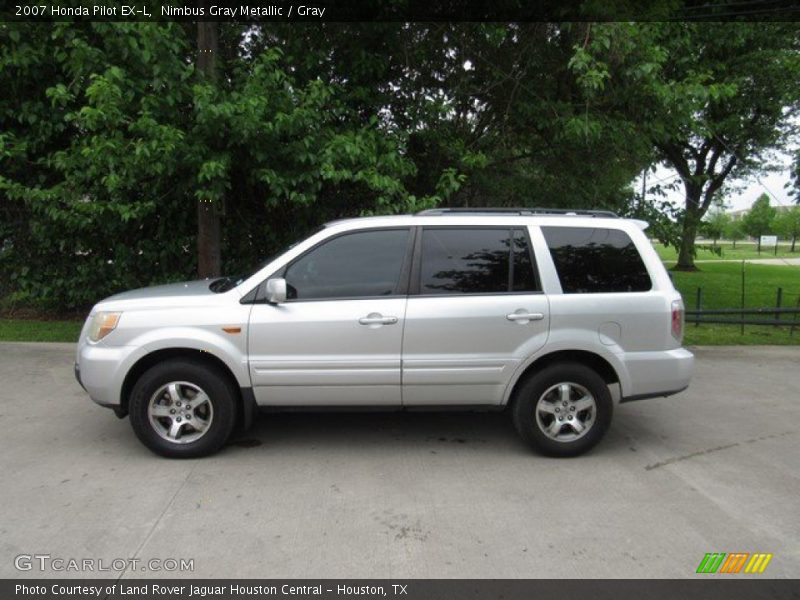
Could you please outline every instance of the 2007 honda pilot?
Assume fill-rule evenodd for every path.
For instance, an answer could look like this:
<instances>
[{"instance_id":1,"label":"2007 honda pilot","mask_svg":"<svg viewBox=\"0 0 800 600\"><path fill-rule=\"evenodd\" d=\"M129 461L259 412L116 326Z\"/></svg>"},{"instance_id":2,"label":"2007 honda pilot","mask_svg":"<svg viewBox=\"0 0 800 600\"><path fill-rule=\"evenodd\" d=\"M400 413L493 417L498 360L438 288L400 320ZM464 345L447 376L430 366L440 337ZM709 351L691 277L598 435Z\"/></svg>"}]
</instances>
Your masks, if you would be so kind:
<instances>
[{"instance_id":1,"label":"2007 honda pilot","mask_svg":"<svg viewBox=\"0 0 800 600\"><path fill-rule=\"evenodd\" d=\"M562 212L543 209L438 209L413 215L363 218L333 222L248 276L166 285L120 293L95 305L85 323L77 349L76 377L95 402L128 416L138 438L154 452L171 457L196 457L220 450L236 426L248 426L257 407L356 407L508 409L522 438L542 453L559 456L578 455L595 445L608 429L616 403L673 394L687 388L693 369L693 355L682 347L683 303L643 230L646 224L599 211Z\"/></svg>"}]
</instances>

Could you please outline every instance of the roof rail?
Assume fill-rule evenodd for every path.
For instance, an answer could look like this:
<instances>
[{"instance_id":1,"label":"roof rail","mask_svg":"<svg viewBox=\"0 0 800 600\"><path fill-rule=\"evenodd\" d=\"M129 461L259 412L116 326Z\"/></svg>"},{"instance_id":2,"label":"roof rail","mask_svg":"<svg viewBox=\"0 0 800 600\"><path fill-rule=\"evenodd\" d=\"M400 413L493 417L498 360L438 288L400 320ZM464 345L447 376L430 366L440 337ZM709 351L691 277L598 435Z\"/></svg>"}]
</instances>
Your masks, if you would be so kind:
<instances>
[{"instance_id":1,"label":"roof rail","mask_svg":"<svg viewBox=\"0 0 800 600\"><path fill-rule=\"evenodd\" d=\"M515 208L497 207L471 208L458 207L454 208L437 208L425 210L416 213L416 216L438 216L454 214L481 214L486 215L501 214L513 214L522 216L543 215L590 216L593 217L620 218L615 212L604 210L568 209L531 207L519 207Z\"/></svg>"}]
</instances>

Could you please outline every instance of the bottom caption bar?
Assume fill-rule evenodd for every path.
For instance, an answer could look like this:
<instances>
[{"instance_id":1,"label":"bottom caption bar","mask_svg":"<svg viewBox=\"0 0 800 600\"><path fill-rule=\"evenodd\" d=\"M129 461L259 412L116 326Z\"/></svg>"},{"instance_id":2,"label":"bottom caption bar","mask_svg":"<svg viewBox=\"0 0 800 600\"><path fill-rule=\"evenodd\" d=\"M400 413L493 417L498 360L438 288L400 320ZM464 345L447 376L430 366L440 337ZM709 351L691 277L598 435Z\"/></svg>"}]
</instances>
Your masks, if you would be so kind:
<instances>
[{"instance_id":1,"label":"bottom caption bar","mask_svg":"<svg viewBox=\"0 0 800 600\"><path fill-rule=\"evenodd\" d=\"M591 580L587 579L551 580L547 579L525 580L310 580L228 580L194 579L168 580L38 579L16 580L0 579L0 599L35 600L82 600L93 598L104 600L135 600L139 598L165 600L195 598L199 600L290 598L296 600L325 598L338 600L396 598L404 600L469 599L533 600L564 599L618 600L629 598L655 600L680 598L684 600L779 599L797 599L800 595L800 580L747 579L702 580Z\"/></svg>"}]
</instances>

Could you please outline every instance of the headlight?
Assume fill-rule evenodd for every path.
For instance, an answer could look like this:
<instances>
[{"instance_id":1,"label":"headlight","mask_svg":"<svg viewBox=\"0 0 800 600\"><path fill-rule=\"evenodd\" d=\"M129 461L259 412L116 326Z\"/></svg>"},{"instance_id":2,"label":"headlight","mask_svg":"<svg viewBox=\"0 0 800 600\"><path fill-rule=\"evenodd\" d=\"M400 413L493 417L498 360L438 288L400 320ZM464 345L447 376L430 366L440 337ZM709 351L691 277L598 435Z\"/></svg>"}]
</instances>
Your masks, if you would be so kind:
<instances>
[{"instance_id":1,"label":"headlight","mask_svg":"<svg viewBox=\"0 0 800 600\"><path fill-rule=\"evenodd\" d=\"M99 312L94 315L89 331L88 336L89 340L96 342L104 338L116 328L122 313L118 312Z\"/></svg>"}]
</instances>

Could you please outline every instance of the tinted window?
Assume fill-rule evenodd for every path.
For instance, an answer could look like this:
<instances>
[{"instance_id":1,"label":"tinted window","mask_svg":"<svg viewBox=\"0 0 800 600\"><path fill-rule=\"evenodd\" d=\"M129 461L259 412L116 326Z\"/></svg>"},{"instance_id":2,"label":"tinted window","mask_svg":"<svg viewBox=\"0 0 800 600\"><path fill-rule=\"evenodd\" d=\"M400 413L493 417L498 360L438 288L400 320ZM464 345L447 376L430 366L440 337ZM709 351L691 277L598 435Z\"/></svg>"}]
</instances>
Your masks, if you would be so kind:
<instances>
[{"instance_id":1,"label":"tinted window","mask_svg":"<svg viewBox=\"0 0 800 600\"><path fill-rule=\"evenodd\" d=\"M422 238L422 250L420 270L420 294L482 293L502 293L512 291L534 291L536 286L526 237L523 232L506 229L478 228L424 228ZM513 261L509 259L513 253Z\"/></svg>"},{"instance_id":2,"label":"tinted window","mask_svg":"<svg viewBox=\"0 0 800 600\"><path fill-rule=\"evenodd\" d=\"M541 227L552 255L564 293L630 292L651 290L651 281L636 247L625 232L614 229L563 227Z\"/></svg>"},{"instance_id":3,"label":"tinted window","mask_svg":"<svg viewBox=\"0 0 800 600\"><path fill-rule=\"evenodd\" d=\"M354 233L337 237L308 252L287 268L284 276L287 282L287 297L291 299L309 299L382 296L394 294L398 286L401 271L407 248L409 230L382 230Z\"/></svg>"}]
</instances>

